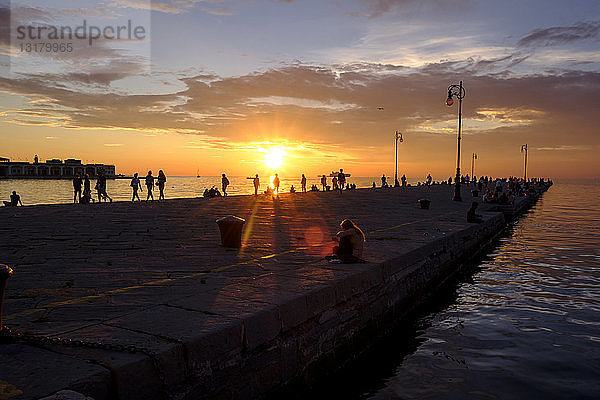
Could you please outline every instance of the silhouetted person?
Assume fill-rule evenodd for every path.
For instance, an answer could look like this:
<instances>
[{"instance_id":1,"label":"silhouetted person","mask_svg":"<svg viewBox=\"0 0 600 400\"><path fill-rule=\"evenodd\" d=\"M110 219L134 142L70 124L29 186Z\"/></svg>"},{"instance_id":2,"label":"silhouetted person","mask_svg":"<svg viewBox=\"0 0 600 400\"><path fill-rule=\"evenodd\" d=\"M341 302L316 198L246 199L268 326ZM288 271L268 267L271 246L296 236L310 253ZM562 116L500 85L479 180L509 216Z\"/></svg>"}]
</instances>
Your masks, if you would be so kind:
<instances>
[{"instance_id":1,"label":"silhouetted person","mask_svg":"<svg viewBox=\"0 0 600 400\"><path fill-rule=\"evenodd\" d=\"M112 202L112 198L107 194L107 186L106 177L104 173L105 172L100 172L98 176L95 188L96 188L99 201L100 203L104 198L105 202L107 198L110 202Z\"/></svg>"},{"instance_id":2,"label":"silhouetted person","mask_svg":"<svg viewBox=\"0 0 600 400\"><path fill-rule=\"evenodd\" d=\"M383 173L381 180L381 184L382 188L383 188L388 186L387 181L387 179L385 175Z\"/></svg>"},{"instance_id":3,"label":"silhouetted person","mask_svg":"<svg viewBox=\"0 0 600 400\"><path fill-rule=\"evenodd\" d=\"M80 199L80 203L84 204L88 204L91 200L92 199L91 192L91 184L88 173L84 175L83 186L84 184L83 192L83 196L81 200Z\"/></svg>"},{"instance_id":4,"label":"silhouetted person","mask_svg":"<svg viewBox=\"0 0 600 400\"><path fill-rule=\"evenodd\" d=\"M82 189L83 182L81 178L81 175L78 173L73 179L72 184L73 182L74 196L74 203L80 202L81 201Z\"/></svg>"},{"instance_id":5,"label":"silhouetted person","mask_svg":"<svg viewBox=\"0 0 600 400\"><path fill-rule=\"evenodd\" d=\"M159 189L159 200L165 200L164 192L165 184L167 179L165 174L164 174L163 170L159 170L158 176L157 179L157 185Z\"/></svg>"},{"instance_id":6,"label":"silhouetted person","mask_svg":"<svg viewBox=\"0 0 600 400\"><path fill-rule=\"evenodd\" d=\"M403 174L401 178L402 186L402 187L406 187L407 183L407 179L405 175Z\"/></svg>"},{"instance_id":7,"label":"silhouetted person","mask_svg":"<svg viewBox=\"0 0 600 400\"><path fill-rule=\"evenodd\" d=\"M321 180L322 190L325 191L326 191L327 181L326 175L322 175Z\"/></svg>"},{"instance_id":8,"label":"silhouetted person","mask_svg":"<svg viewBox=\"0 0 600 400\"><path fill-rule=\"evenodd\" d=\"M426 180L426 185L429 186L430 186L432 182L432 178L430 174L428 174Z\"/></svg>"},{"instance_id":9,"label":"silhouetted person","mask_svg":"<svg viewBox=\"0 0 600 400\"><path fill-rule=\"evenodd\" d=\"M292 186L291 184L290 193L295 193L296 191L293 185Z\"/></svg>"},{"instance_id":10,"label":"silhouetted person","mask_svg":"<svg viewBox=\"0 0 600 400\"><path fill-rule=\"evenodd\" d=\"M302 174L301 183L302 192L306 192L306 188L307 180L304 174Z\"/></svg>"},{"instance_id":11,"label":"silhouetted person","mask_svg":"<svg viewBox=\"0 0 600 400\"><path fill-rule=\"evenodd\" d=\"M230 183L224 172L222 175L222 186L223 196L227 196L227 194L226 190Z\"/></svg>"},{"instance_id":12,"label":"silhouetted person","mask_svg":"<svg viewBox=\"0 0 600 400\"><path fill-rule=\"evenodd\" d=\"M365 239L364 233L349 219L344 219L340 225L343 231L339 231L333 239L339 241L339 245L333 248L334 254L344 263L352 263L361 261Z\"/></svg>"},{"instance_id":13,"label":"silhouetted person","mask_svg":"<svg viewBox=\"0 0 600 400\"><path fill-rule=\"evenodd\" d=\"M250 177L247 177L247 179L251 179L253 182L255 194L255 197L258 193L258 191L260 184L259 176L257 173L254 178Z\"/></svg>"},{"instance_id":14,"label":"silhouetted person","mask_svg":"<svg viewBox=\"0 0 600 400\"><path fill-rule=\"evenodd\" d=\"M147 197L146 201L148 201L151 197L153 201L154 200L153 195L154 182L154 178L152 175L152 171L150 170L146 176L145 179L145 184L147 188Z\"/></svg>"},{"instance_id":15,"label":"silhouetted person","mask_svg":"<svg viewBox=\"0 0 600 400\"><path fill-rule=\"evenodd\" d=\"M275 193L279 193L280 181L280 180L277 173L276 173L274 178L273 181L274 191Z\"/></svg>"},{"instance_id":16,"label":"silhouetted person","mask_svg":"<svg viewBox=\"0 0 600 400\"><path fill-rule=\"evenodd\" d=\"M142 201L141 200L138 194L138 190L142 190L141 184L138 175L137 171L133 177L131 181L130 185L132 188L133 193L132 194L132 202L134 202L136 198L140 201Z\"/></svg>"},{"instance_id":17,"label":"silhouetted person","mask_svg":"<svg viewBox=\"0 0 600 400\"><path fill-rule=\"evenodd\" d=\"M346 179L346 177L343 171L344 170L340 168L340 172L338 174L338 181L339 189L342 190L343 190L345 185Z\"/></svg>"},{"instance_id":18,"label":"silhouetted person","mask_svg":"<svg viewBox=\"0 0 600 400\"><path fill-rule=\"evenodd\" d=\"M337 176L334 175L332 179L332 189L334 190L338 189L338 181Z\"/></svg>"},{"instance_id":19,"label":"silhouetted person","mask_svg":"<svg viewBox=\"0 0 600 400\"><path fill-rule=\"evenodd\" d=\"M14 190L10 196L10 201L4 201L4 206L7 206L16 207L19 205L23 206L20 196L15 192Z\"/></svg>"},{"instance_id":20,"label":"silhouetted person","mask_svg":"<svg viewBox=\"0 0 600 400\"><path fill-rule=\"evenodd\" d=\"M467 222L470 223L479 223L483 222L482 216L476 213L476 210L478 206L477 202L473 201L471 206L468 210L467 213Z\"/></svg>"}]
</instances>

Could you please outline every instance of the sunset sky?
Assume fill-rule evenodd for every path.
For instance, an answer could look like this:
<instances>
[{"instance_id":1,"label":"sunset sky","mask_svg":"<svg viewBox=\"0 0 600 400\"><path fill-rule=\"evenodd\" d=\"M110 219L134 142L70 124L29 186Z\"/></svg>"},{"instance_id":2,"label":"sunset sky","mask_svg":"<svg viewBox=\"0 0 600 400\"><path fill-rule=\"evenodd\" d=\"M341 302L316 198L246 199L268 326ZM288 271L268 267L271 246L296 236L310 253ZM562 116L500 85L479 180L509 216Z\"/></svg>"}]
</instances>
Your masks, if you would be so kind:
<instances>
[{"instance_id":1,"label":"sunset sky","mask_svg":"<svg viewBox=\"0 0 600 400\"><path fill-rule=\"evenodd\" d=\"M394 173L394 131L404 132L404 142L399 145L399 172L414 177L447 178L455 173L458 101L451 107L445 106L448 85L462 81L467 92L463 102L462 172L470 173L472 153L477 153L476 175L523 175L522 144L529 144L529 175L559 178L600 178L600 0L528 0L517 1L433 0L163 0L54 1L0 0L2 23L0 93L0 157L32 162L35 153L42 159L79 157L85 162L114 163L121 174L163 168L168 175L201 175L270 173L269 161L273 152L281 156L280 175L319 174L342 168L359 177ZM102 28L128 25L143 27L144 38L96 39L90 47L88 38L53 42L72 45L72 51L27 52L23 47L41 40L18 37L18 27L80 26L84 22Z\"/></svg>"}]
</instances>

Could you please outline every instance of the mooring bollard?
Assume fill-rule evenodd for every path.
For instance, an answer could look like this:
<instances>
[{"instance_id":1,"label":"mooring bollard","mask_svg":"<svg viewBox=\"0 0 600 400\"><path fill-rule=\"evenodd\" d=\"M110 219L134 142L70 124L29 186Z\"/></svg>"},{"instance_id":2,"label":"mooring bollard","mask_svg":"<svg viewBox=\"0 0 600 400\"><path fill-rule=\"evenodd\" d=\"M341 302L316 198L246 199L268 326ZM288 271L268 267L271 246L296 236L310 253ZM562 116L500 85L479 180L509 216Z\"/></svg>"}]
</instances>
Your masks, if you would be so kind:
<instances>
[{"instance_id":1,"label":"mooring bollard","mask_svg":"<svg viewBox=\"0 0 600 400\"><path fill-rule=\"evenodd\" d=\"M416 202L418 202L422 210L423 209L429 209L429 208L431 201L427 199L420 199Z\"/></svg>"},{"instance_id":2,"label":"mooring bollard","mask_svg":"<svg viewBox=\"0 0 600 400\"><path fill-rule=\"evenodd\" d=\"M215 220L219 227L221 235L221 242L223 247L237 248L241 248L241 241L242 231L245 220L241 218L231 215Z\"/></svg>"},{"instance_id":3,"label":"mooring bollard","mask_svg":"<svg viewBox=\"0 0 600 400\"><path fill-rule=\"evenodd\" d=\"M13 272L11 268L6 265L0 264L0 332L3 328L2 322L3 306L4 294L7 281L11 276Z\"/></svg>"}]
</instances>

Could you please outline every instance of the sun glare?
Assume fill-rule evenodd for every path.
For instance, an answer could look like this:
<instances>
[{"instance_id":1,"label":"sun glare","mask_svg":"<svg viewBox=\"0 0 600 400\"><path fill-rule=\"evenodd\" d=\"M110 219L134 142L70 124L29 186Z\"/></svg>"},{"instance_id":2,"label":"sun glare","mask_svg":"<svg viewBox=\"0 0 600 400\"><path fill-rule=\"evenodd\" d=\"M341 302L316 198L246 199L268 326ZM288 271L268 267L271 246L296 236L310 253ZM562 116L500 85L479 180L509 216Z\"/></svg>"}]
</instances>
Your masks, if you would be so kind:
<instances>
[{"instance_id":1,"label":"sun glare","mask_svg":"<svg viewBox=\"0 0 600 400\"><path fill-rule=\"evenodd\" d=\"M274 170L279 168L282 166L285 153L283 149L279 148L272 148L267 151L265 155L264 161L265 165Z\"/></svg>"}]
</instances>

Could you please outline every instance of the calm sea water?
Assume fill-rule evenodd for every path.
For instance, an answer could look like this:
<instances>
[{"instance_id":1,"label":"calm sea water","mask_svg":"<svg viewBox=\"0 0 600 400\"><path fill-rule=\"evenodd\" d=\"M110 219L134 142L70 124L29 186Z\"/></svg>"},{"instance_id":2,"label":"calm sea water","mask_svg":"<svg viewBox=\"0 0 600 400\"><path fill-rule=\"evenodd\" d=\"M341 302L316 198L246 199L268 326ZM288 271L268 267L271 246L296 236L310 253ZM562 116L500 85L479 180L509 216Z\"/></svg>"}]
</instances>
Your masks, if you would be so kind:
<instances>
[{"instance_id":1,"label":"calm sea water","mask_svg":"<svg viewBox=\"0 0 600 400\"><path fill-rule=\"evenodd\" d=\"M600 182L588 183L556 183L527 214L520 218L492 251L465 276L434 299L427 309L395 330L393 334L328 382L319 384L308 397L336 397L349 399L600 399Z\"/></svg>"},{"instance_id":2,"label":"calm sea water","mask_svg":"<svg viewBox=\"0 0 600 400\"><path fill-rule=\"evenodd\" d=\"M25 205L42 204L73 203L73 187L70 180L40 180L18 179L5 179L0 181L0 199L8 200L13 190L17 191ZM185 198L201 196L206 188L210 189L214 185L221 191L221 177L175 177L168 177L165 189L165 198ZM116 201L131 200L132 192L130 185L130 179L107 180L107 193ZM230 185L226 191L231 195L254 194L253 181L243 177L228 177ZM381 177L349 177L346 182L356 184L358 188L371 186L373 182L381 186ZM301 190L300 176L296 177L280 177L280 191L288 192L293 184L297 191ZM314 184L321 188L320 178L307 176L307 190ZM260 177L261 190L265 190L269 177ZM140 198L146 199L147 193L144 184L143 177L140 177L144 191L140 193ZM91 180L92 194L96 198L94 189L95 180ZM154 188L153 195L158 199L158 188ZM416 184L417 180L408 178L409 183ZM331 186L331 178L327 176L327 182ZM393 177L387 179L393 184Z\"/></svg>"}]
</instances>

